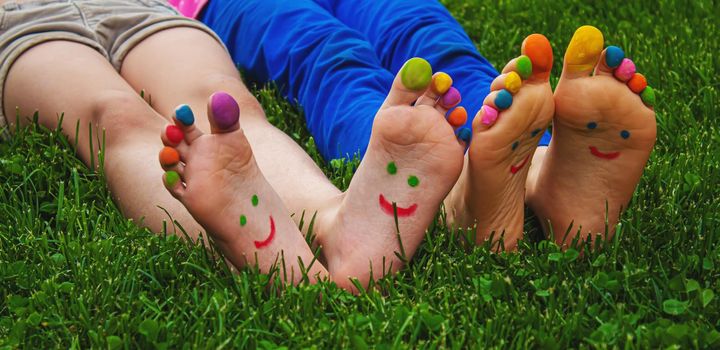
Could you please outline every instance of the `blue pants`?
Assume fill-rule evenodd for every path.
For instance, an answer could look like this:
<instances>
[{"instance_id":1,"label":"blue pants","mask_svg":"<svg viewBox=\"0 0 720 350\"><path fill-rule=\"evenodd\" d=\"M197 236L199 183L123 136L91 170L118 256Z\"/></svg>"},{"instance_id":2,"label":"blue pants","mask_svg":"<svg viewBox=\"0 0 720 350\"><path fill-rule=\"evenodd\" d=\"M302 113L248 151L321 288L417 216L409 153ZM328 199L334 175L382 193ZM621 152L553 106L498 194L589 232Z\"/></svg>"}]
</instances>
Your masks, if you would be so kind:
<instances>
[{"instance_id":1,"label":"blue pants","mask_svg":"<svg viewBox=\"0 0 720 350\"><path fill-rule=\"evenodd\" d=\"M364 154L368 144L374 117L391 87L394 75L408 58L421 57L429 61L435 71L445 71L454 79L454 85L463 95L463 104L471 117L475 115L489 91L490 83L498 74L489 62L481 56L461 26L439 2L432 0L211 0L201 15L201 20L218 34L226 44L233 59L251 81L262 83L274 80L287 100L299 103L304 109L307 125L323 157L332 159ZM540 142L547 145L550 137L547 133Z\"/></svg>"}]
</instances>

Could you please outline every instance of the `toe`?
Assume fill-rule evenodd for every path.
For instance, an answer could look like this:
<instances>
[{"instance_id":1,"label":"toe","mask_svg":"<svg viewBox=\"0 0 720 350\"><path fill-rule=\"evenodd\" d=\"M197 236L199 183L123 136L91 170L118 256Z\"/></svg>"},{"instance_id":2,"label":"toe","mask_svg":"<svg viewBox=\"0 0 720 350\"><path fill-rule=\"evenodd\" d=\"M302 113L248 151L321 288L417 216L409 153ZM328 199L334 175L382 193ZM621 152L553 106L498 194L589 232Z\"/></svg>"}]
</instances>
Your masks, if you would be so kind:
<instances>
[{"instance_id":1,"label":"toe","mask_svg":"<svg viewBox=\"0 0 720 350\"><path fill-rule=\"evenodd\" d=\"M458 140L464 148L466 152L470 144L472 136L472 131L470 128L466 127L460 127L457 132L457 136Z\"/></svg>"},{"instance_id":2,"label":"toe","mask_svg":"<svg viewBox=\"0 0 720 350\"><path fill-rule=\"evenodd\" d=\"M477 114L473 121L473 130L476 132L481 132L489 129L495 124L498 119L499 115L498 111L494 107L487 105L483 105Z\"/></svg>"},{"instance_id":3,"label":"toe","mask_svg":"<svg viewBox=\"0 0 720 350\"><path fill-rule=\"evenodd\" d=\"M436 109L443 114L447 113L448 110L456 106L461 102L462 98L460 92L454 87L450 87L448 91L444 94L442 96L439 100L437 106L436 104Z\"/></svg>"},{"instance_id":4,"label":"toe","mask_svg":"<svg viewBox=\"0 0 720 350\"><path fill-rule=\"evenodd\" d=\"M430 84L432 79L432 69L429 63L425 60L421 58L415 57L407 61L396 76L390 91L386 99L381 108L386 108L401 105L412 105L423 94Z\"/></svg>"},{"instance_id":5,"label":"toe","mask_svg":"<svg viewBox=\"0 0 720 350\"><path fill-rule=\"evenodd\" d=\"M433 77L432 85L430 90L437 96L441 96L445 94L449 90L453 83L452 79L447 73L441 72L437 72Z\"/></svg>"},{"instance_id":6,"label":"toe","mask_svg":"<svg viewBox=\"0 0 720 350\"><path fill-rule=\"evenodd\" d=\"M609 76L613 75L614 70L620 65L625 57L624 51L616 46L609 46L604 50L603 50L601 54L593 75L605 75Z\"/></svg>"},{"instance_id":7,"label":"toe","mask_svg":"<svg viewBox=\"0 0 720 350\"><path fill-rule=\"evenodd\" d=\"M532 62L529 57L525 55L522 55L509 61L503 69L502 73L516 72L519 75L521 79L525 80L529 79L532 75L532 71L533 67Z\"/></svg>"},{"instance_id":8,"label":"toe","mask_svg":"<svg viewBox=\"0 0 720 350\"><path fill-rule=\"evenodd\" d=\"M199 137L202 136L202 132L197 128L195 127L194 123L195 121L194 114L190 106L186 104L182 104L176 108L172 117L175 124L183 133L185 142L190 144Z\"/></svg>"},{"instance_id":9,"label":"toe","mask_svg":"<svg viewBox=\"0 0 720 350\"><path fill-rule=\"evenodd\" d=\"M491 91L496 91L500 90L505 89L513 95L517 93L520 89L522 85L522 81L520 75L514 71L510 71L510 72L502 74L495 78L491 84Z\"/></svg>"},{"instance_id":10,"label":"toe","mask_svg":"<svg viewBox=\"0 0 720 350\"><path fill-rule=\"evenodd\" d=\"M431 84L429 89L426 89L422 96L417 99L415 106L424 105L434 107L442 96L451 88L453 81L451 77L446 73L442 72L438 72L433 75Z\"/></svg>"},{"instance_id":11,"label":"toe","mask_svg":"<svg viewBox=\"0 0 720 350\"><path fill-rule=\"evenodd\" d=\"M176 198L180 199L185 190L183 182L181 177L179 173L171 170L164 173L163 176L163 182L167 190Z\"/></svg>"},{"instance_id":12,"label":"toe","mask_svg":"<svg viewBox=\"0 0 720 350\"><path fill-rule=\"evenodd\" d=\"M460 92L454 87L452 87L452 78L447 74L443 72L437 72L433 77L431 84L417 100L414 106L426 105L436 108L441 114L445 115L448 111L450 109L458 105L462 100Z\"/></svg>"},{"instance_id":13,"label":"toe","mask_svg":"<svg viewBox=\"0 0 720 350\"><path fill-rule=\"evenodd\" d=\"M176 149L172 147L166 146L160 151L159 156L159 161L164 170L169 170L175 166L180 163L180 154Z\"/></svg>"},{"instance_id":14,"label":"toe","mask_svg":"<svg viewBox=\"0 0 720 350\"><path fill-rule=\"evenodd\" d=\"M188 145L185 141L186 140L185 135L182 128L176 125L169 124L165 128L161 133L161 139L164 145L170 147L174 148L181 154L186 152Z\"/></svg>"},{"instance_id":15,"label":"toe","mask_svg":"<svg viewBox=\"0 0 720 350\"><path fill-rule=\"evenodd\" d=\"M639 73L634 73L632 77L627 81L627 85L629 89L633 92L637 94L640 94L646 89L647 85L647 81L644 75Z\"/></svg>"},{"instance_id":16,"label":"toe","mask_svg":"<svg viewBox=\"0 0 720 350\"><path fill-rule=\"evenodd\" d=\"M598 61L603 50L604 40L602 33L597 28L587 25L581 27L576 30L566 50L564 58L563 78L572 78L576 77L589 76L594 69Z\"/></svg>"},{"instance_id":17,"label":"toe","mask_svg":"<svg viewBox=\"0 0 720 350\"><path fill-rule=\"evenodd\" d=\"M492 107L498 111L502 111L510 108L513 102L513 96L509 91L505 89L500 89L502 90L493 91L488 94L484 100L483 104Z\"/></svg>"},{"instance_id":18,"label":"toe","mask_svg":"<svg viewBox=\"0 0 720 350\"><path fill-rule=\"evenodd\" d=\"M628 82L633 76L636 72L636 67L633 61L627 58L624 58L618 67L614 70L613 74L615 78L623 82Z\"/></svg>"},{"instance_id":19,"label":"toe","mask_svg":"<svg viewBox=\"0 0 720 350\"><path fill-rule=\"evenodd\" d=\"M461 106L459 106L454 109L448 114L447 119L448 123L455 129L462 126L466 123L467 119L467 112L465 108Z\"/></svg>"},{"instance_id":20,"label":"toe","mask_svg":"<svg viewBox=\"0 0 720 350\"><path fill-rule=\"evenodd\" d=\"M654 89L653 89L649 86L648 86L641 92L640 96L643 102L644 103L649 107L653 107L656 103L656 99Z\"/></svg>"},{"instance_id":21,"label":"toe","mask_svg":"<svg viewBox=\"0 0 720 350\"><path fill-rule=\"evenodd\" d=\"M528 79L532 81L534 80L544 82L548 82L553 63L553 55L552 48L549 41L543 34L530 34L523 42L522 47L522 54L527 57L528 57L531 63L530 66L532 73ZM519 59L522 66L521 70L525 73L528 69L528 63L521 57Z\"/></svg>"},{"instance_id":22,"label":"toe","mask_svg":"<svg viewBox=\"0 0 720 350\"><path fill-rule=\"evenodd\" d=\"M217 92L210 96L207 109L208 117L211 127L211 132L214 134L227 133L235 131L239 129L239 115L240 111L239 106L235 99L230 94L223 92Z\"/></svg>"},{"instance_id":23,"label":"toe","mask_svg":"<svg viewBox=\"0 0 720 350\"><path fill-rule=\"evenodd\" d=\"M439 104L448 109L453 107L457 105L461 102L462 98L459 90L454 87L450 87L446 93L442 95L439 101Z\"/></svg>"}]
</instances>

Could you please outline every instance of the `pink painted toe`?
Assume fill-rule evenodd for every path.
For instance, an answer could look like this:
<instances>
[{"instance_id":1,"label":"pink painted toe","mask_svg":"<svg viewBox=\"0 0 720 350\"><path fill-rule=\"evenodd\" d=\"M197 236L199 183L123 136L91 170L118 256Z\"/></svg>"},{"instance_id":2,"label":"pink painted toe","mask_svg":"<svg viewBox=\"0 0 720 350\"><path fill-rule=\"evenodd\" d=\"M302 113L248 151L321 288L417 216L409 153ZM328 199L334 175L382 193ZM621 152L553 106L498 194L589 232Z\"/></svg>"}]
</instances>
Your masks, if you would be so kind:
<instances>
[{"instance_id":1,"label":"pink painted toe","mask_svg":"<svg viewBox=\"0 0 720 350\"><path fill-rule=\"evenodd\" d=\"M626 58L622 60L620 65L616 68L614 72L614 76L621 81L626 82L632 78L636 71L636 67L633 61Z\"/></svg>"},{"instance_id":2,"label":"pink painted toe","mask_svg":"<svg viewBox=\"0 0 720 350\"><path fill-rule=\"evenodd\" d=\"M489 126L494 124L498 118L498 111L492 107L485 105L483 105L481 109L482 113L482 117L481 122L485 125Z\"/></svg>"}]
</instances>

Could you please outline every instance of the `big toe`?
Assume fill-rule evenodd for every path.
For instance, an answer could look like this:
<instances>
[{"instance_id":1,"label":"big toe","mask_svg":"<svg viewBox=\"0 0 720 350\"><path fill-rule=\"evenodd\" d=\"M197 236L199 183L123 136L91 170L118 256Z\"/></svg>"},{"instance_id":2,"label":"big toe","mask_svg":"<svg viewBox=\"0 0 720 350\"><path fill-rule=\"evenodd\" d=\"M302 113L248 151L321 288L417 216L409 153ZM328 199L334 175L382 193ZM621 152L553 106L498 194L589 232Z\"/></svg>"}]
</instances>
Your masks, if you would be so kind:
<instances>
[{"instance_id":1,"label":"big toe","mask_svg":"<svg viewBox=\"0 0 720 350\"><path fill-rule=\"evenodd\" d=\"M227 133L235 131L240 128L239 123L240 109L238 104L233 96L225 92L216 92L210 96L207 109L207 112L211 128L213 134Z\"/></svg>"},{"instance_id":2,"label":"big toe","mask_svg":"<svg viewBox=\"0 0 720 350\"><path fill-rule=\"evenodd\" d=\"M604 42L604 38L602 32L598 29L590 25L586 25L578 28L575 32L565 52L562 78L571 78L589 76L594 70L603 50Z\"/></svg>"},{"instance_id":3,"label":"big toe","mask_svg":"<svg viewBox=\"0 0 720 350\"><path fill-rule=\"evenodd\" d=\"M528 78L532 80L538 80L544 82L548 82L553 63L553 52L549 41L544 35L535 33L528 36L523 42L521 51L522 51L523 56L528 57L531 63L531 70L532 74ZM527 64L523 60L517 70L519 73L523 72L523 67L526 71L528 69L523 66Z\"/></svg>"},{"instance_id":4,"label":"big toe","mask_svg":"<svg viewBox=\"0 0 720 350\"><path fill-rule=\"evenodd\" d=\"M430 85L433 76L431 65L425 60L418 57L414 57L407 61L396 76L394 80L390 91L381 109L393 106L404 105L410 105L420 98Z\"/></svg>"}]
</instances>

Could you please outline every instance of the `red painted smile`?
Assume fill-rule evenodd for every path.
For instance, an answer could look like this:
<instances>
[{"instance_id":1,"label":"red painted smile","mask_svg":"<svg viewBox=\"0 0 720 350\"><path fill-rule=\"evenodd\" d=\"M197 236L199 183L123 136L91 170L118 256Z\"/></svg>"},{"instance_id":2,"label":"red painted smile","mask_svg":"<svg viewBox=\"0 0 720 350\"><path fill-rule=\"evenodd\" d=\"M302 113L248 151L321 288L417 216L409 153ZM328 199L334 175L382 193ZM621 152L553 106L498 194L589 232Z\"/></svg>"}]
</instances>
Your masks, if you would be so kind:
<instances>
[{"instance_id":1,"label":"red painted smile","mask_svg":"<svg viewBox=\"0 0 720 350\"><path fill-rule=\"evenodd\" d=\"M600 151L595 147L594 146L590 146L589 148L592 155L596 156L596 157L610 160L613 159L617 158L620 154L620 152L616 152L604 153Z\"/></svg>"},{"instance_id":2,"label":"red painted smile","mask_svg":"<svg viewBox=\"0 0 720 350\"><path fill-rule=\"evenodd\" d=\"M382 210L384 212L390 216L394 217L395 213L392 203L388 202L381 193L379 196L379 203ZM411 216L415 212L417 208L417 204L412 204L411 206L404 208L396 205L397 213L397 217L406 217Z\"/></svg>"},{"instance_id":3,"label":"red painted smile","mask_svg":"<svg viewBox=\"0 0 720 350\"><path fill-rule=\"evenodd\" d=\"M269 217L270 223L270 232L266 239L262 241L254 241L254 244L258 249L266 246L270 244L274 238L276 231L275 224L272 216Z\"/></svg>"},{"instance_id":4,"label":"red painted smile","mask_svg":"<svg viewBox=\"0 0 720 350\"><path fill-rule=\"evenodd\" d=\"M529 153L526 157L520 164L511 166L510 172L513 174L517 173L518 171L526 165L530 157L530 155Z\"/></svg>"}]
</instances>

